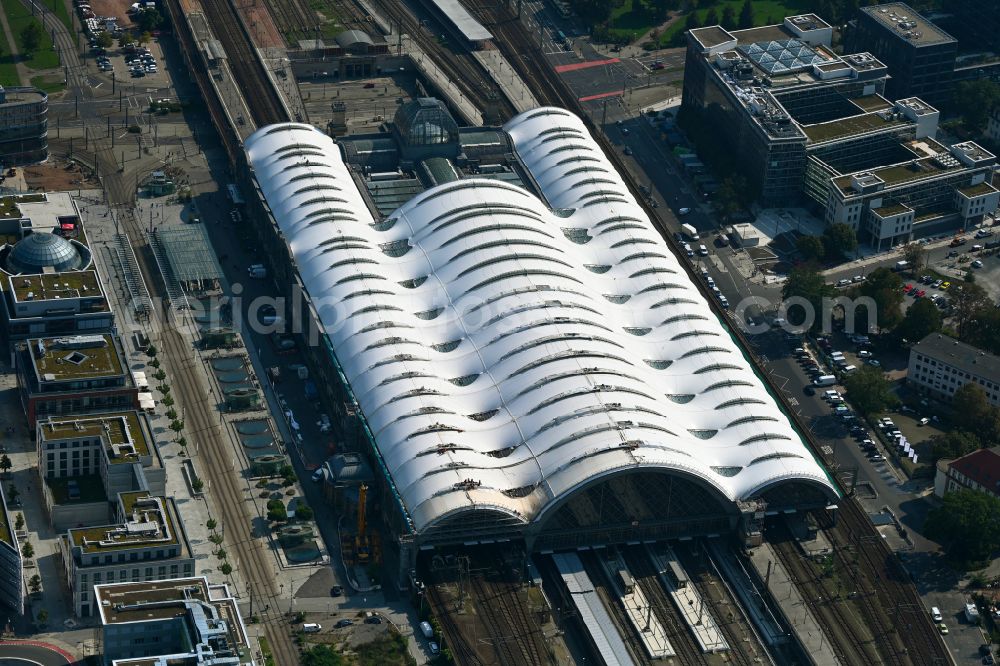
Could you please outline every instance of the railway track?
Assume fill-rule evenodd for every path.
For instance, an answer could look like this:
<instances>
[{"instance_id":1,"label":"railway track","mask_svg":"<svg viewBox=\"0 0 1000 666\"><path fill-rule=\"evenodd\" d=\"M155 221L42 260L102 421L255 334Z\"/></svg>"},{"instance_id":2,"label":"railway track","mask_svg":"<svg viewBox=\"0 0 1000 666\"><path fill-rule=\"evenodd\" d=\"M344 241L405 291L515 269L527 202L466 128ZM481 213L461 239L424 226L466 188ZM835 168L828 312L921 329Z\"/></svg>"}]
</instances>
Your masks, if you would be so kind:
<instances>
[{"instance_id":1,"label":"railway track","mask_svg":"<svg viewBox=\"0 0 1000 666\"><path fill-rule=\"evenodd\" d=\"M878 535L873 535L866 515L854 501L842 502L837 526L828 519L821 523L839 553L857 552L857 578L861 592L861 601L865 609L866 620L891 652L890 663L928 665L950 663L947 650L907 575L893 554ZM912 627L906 632L905 645L899 628L904 622Z\"/></svg>"},{"instance_id":2,"label":"railway track","mask_svg":"<svg viewBox=\"0 0 1000 666\"><path fill-rule=\"evenodd\" d=\"M699 646L692 637L689 629L682 620L678 620L678 612L666 592L655 568L644 550L637 546L629 546L621 549L622 555L636 584L640 588L648 603L652 606L654 614L664 628L671 645L677 653L677 658L681 664L710 666L710 662Z\"/></svg>"},{"instance_id":3,"label":"railway track","mask_svg":"<svg viewBox=\"0 0 1000 666\"><path fill-rule=\"evenodd\" d=\"M289 116L282 100L267 74L266 70L242 24L235 8L230 0L201 0L201 6L215 36L221 43L226 53L230 69L249 110L256 127L288 121ZM181 16L179 6L175 15Z\"/></svg>"},{"instance_id":4,"label":"railway track","mask_svg":"<svg viewBox=\"0 0 1000 666\"><path fill-rule=\"evenodd\" d=\"M455 662L460 666L487 666L479 656L474 646L470 645L458 627L444 601L439 594L436 584L432 584L427 587L428 599L434 616L440 621L443 634Z\"/></svg>"},{"instance_id":5,"label":"railway track","mask_svg":"<svg viewBox=\"0 0 1000 666\"><path fill-rule=\"evenodd\" d=\"M476 107L485 112L491 106L497 106L500 119L503 123L515 115L516 111L480 64L463 45L460 52L439 43L436 37L424 24L412 9L398 0L378 0L376 6L398 31L408 34L421 48L427 54L433 58L436 65L462 92Z\"/></svg>"},{"instance_id":6,"label":"railway track","mask_svg":"<svg viewBox=\"0 0 1000 666\"><path fill-rule=\"evenodd\" d=\"M884 663L876 647L876 635L864 635L865 628L856 616L850 615L844 607L845 601L841 600L828 588L820 571L798 551L795 541L784 525L771 526L770 532L774 537L768 541L790 577L802 593L802 597L820 624L842 662L846 664L871 664Z\"/></svg>"},{"instance_id":7,"label":"railway track","mask_svg":"<svg viewBox=\"0 0 1000 666\"><path fill-rule=\"evenodd\" d=\"M238 558L242 574L261 608L267 603L277 610L280 601L274 587L274 575L264 559L267 555L251 532L250 517L242 508L247 498L236 477L238 471L231 468L232 453L219 428L219 419L202 397L209 392L194 370L197 361L192 362L192 350L186 338L162 312L158 317L161 329L160 346L176 399L183 405L188 433L197 433L200 444L198 451L203 458L201 468L208 478L217 509L221 511L219 522L226 527L225 547ZM113 174L103 180L111 206L120 206L119 223L132 240L139 266L154 302L165 302L161 275L151 263L148 247L141 240L145 238L142 227L130 212L135 198L130 186L132 178L125 179L117 172L115 158L109 146L95 153L103 174ZM263 622L268 640L277 664L298 664L299 653L280 617L265 617Z\"/></svg>"},{"instance_id":8,"label":"railway track","mask_svg":"<svg viewBox=\"0 0 1000 666\"><path fill-rule=\"evenodd\" d=\"M511 594L512 590L509 585L496 584L482 577L476 576L472 580L477 600L477 608L484 616L484 623L490 631L493 644L496 648L501 664L505 666L537 665L541 666L549 662L537 643L537 637L540 632L538 626L533 626L523 607L518 604L516 592Z\"/></svg>"},{"instance_id":9,"label":"railway track","mask_svg":"<svg viewBox=\"0 0 1000 666\"><path fill-rule=\"evenodd\" d=\"M310 8L304 7L299 0L270 0L266 3L267 9L275 20L276 26L287 44L291 46L294 39L303 39L315 37L319 23L315 14Z\"/></svg>"}]
</instances>

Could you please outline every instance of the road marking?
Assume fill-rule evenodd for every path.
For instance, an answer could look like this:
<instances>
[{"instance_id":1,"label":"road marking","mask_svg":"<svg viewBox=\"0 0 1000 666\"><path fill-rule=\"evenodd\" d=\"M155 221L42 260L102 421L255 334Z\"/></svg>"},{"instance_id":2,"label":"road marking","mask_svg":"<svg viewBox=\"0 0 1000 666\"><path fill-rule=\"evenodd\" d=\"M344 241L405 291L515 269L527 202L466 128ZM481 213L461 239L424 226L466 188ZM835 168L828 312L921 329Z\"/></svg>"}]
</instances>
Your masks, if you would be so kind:
<instances>
[{"instance_id":1,"label":"road marking","mask_svg":"<svg viewBox=\"0 0 1000 666\"><path fill-rule=\"evenodd\" d=\"M555 66L554 69L557 73L562 73L570 71L574 71L599 66L615 64L621 62L619 58L609 58L611 59L596 60Z\"/></svg>"},{"instance_id":2,"label":"road marking","mask_svg":"<svg viewBox=\"0 0 1000 666\"><path fill-rule=\"evenodd\" d=\"M619 90L615 90L615 91L591 95L578 98L578 101L582 103L610 97L620 97L623 91Z\"/></svg>"},{"instance_id":3,"label":"road marking","mask_svg":"<svg viewBox=\"0 0 1000 666\"><path fill-rule=\"evenodd\" d=\"M799 405L799 401L795 397L791 397L790 399L789 397L789 404L793 406L797 406Z\"/></svg>"}]
</instances>

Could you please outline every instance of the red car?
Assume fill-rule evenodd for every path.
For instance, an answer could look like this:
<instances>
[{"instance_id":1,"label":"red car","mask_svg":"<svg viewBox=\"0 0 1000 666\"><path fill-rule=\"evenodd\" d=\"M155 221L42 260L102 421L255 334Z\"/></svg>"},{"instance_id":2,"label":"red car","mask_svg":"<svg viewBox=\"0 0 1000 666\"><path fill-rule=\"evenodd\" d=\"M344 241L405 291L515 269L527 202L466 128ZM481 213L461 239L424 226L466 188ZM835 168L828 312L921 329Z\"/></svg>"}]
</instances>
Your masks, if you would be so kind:
<instances>
[{"instance_id":1,"label":"red car","mask_svg":"<svg viewBox=\"0 0 1000 666\"><path fill-rule=\"evenodd\" d=\"M925 296L926 292L925 290L919 290L915 295L916 298L921 298Z\"/></svg>"},{"instance_id":2,"label":"red car","mask_svg":"<svg viewBox=\"0 0 1000 666\"><path fill-rule=\"evenodd\" d=\"M903 289L904 293L905 293L909 294L913 289L913 285L911 284L906 284Z\"/></svg>"}]
</instances>

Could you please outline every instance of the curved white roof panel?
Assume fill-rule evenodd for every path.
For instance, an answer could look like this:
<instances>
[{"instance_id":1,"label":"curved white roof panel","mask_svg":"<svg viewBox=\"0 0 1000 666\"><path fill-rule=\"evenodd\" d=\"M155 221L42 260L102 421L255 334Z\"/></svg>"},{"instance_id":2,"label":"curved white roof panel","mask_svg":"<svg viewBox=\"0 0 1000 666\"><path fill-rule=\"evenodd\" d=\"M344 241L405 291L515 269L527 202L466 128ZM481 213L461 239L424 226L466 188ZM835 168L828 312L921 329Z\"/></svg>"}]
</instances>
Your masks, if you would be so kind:
<instances>
[{"instance_id":1,"label":"curved white roof panel","mask_svg":"<svg viewBox=\"0 0 1000 666\"><path fill-rule=\"evenodd\" d=\"M285 124L262 128L245 142L257 180L293 252L305 287L318 305L322 323L370 427L387 468L418 532L467 507L493 508L529 522L554 500L598 477L627 468L668 469L695 476L731 500L746 498L781 480L806 480L830 488L830 482L578 118L561 109L541 108L519 115L506 125L520 157L549 204L523 189L500 181L467 178L420 193L384 221L374 221L332 140L309 125Z\"/></svg>"}]
</instances>

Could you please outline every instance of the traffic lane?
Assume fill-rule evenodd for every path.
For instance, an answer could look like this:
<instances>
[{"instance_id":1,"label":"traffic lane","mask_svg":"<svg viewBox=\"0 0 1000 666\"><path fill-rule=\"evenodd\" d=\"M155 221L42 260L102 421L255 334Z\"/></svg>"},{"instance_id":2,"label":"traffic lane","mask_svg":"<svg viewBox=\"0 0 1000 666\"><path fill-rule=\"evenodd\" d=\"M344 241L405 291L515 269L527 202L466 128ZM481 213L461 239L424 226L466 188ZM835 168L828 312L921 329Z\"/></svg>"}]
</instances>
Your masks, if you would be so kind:
<instances>
[{"instance_id":1,"label":"traffic lane","mask_svg":"<svg viewBox=\"0 0 1000 666\"><path fill-rule=\"evenodd\" d=\"M826 278L827 282L835 282L841 279L851 279L857 275L866 276L878 268L894 268L896 263L901 260L902 254L898 252L889 252L876 261L864 260L853 260L827 273ZM944 244L940 246L924 246L926 252L925 259L928 265L946 260L949 252L953 249Z\"/></svg>"},{"instance_id":2,"label":"traffic lane","mask_svg":"<svg viewBox=\"0 0 1000 666\"><path fill-rule=\"evenodd\" d=\"M56 647L39 642L2 642L0 646L0 663L22 663L37 664L43 666L61 666L78 662L68 653Z\"/></svg>"}]
</instances>

